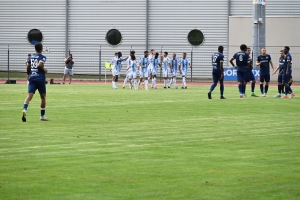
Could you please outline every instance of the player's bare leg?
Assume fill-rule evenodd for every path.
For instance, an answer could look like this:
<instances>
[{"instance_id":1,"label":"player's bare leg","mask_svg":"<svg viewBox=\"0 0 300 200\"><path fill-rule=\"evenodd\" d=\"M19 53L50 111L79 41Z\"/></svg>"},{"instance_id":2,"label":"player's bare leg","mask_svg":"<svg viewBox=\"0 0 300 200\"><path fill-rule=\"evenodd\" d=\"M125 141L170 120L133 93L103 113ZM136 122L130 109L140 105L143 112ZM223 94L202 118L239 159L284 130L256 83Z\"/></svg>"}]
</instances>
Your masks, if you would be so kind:
<instances>
[{"instance_id":1,"label":"player's bare leg","mask_svg":"<svg viewBox=\"0 0 300 200\"><path fill-rule=\"evenodd\" d=\"M42 94L40 95L41 99L41 106L40 104L41 111L41 115L40 120L43 121L48 121L48 119L45 115L46 100L46 94Z\"/></svg>"},{"instance_id":2,"label":"player's bare leg","mask_svg":"<svg viewBox=\"0 0 300 200\"><path fill-rule=\"evenodd\" d=\"M72 80L72 75L70 75L69 78L69 84L71 84Z\"/></svg>"},{"instance_id":3,"label":"player's bare leg","mask_svg":"<svg viewBox=\"0 0 300 200\"><path fill-rule=\"evenodd\" d=\"M63 77L63 84L65 84L66 74L64 74Z\"/></svg>"}]
</instances>

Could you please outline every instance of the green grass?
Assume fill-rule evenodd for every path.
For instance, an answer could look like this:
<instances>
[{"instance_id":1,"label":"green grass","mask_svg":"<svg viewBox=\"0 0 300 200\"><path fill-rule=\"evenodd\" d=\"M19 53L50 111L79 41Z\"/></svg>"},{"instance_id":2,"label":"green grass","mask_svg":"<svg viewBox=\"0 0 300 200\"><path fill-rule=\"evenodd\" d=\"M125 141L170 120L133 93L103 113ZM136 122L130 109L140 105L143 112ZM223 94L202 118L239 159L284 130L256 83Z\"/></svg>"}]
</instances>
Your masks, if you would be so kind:
<instances>
[{"instance_id":1,"label":"green grass","mask_svg":"<svg viewBox=\"0 0 300 200\"><path fill-rule=\"evenodd\" d=\"M171 199L238 199L300 199L300 125L300 99L297 95L294 99L254 98L238 99L237 87L225 87L226 100L219 100L218 88L214 91L212 100L208 100L206 95L208 87L190 87L186 91L181 89L140 91L125 89L112 90L110 85L47 85L47 115L51 121L45 122L39 121L39 97L35 96L28 108L27 123L20 122L23 102L26 96L27 85L7 85L1 84L0 92L0 199L40 200L79 199ZM276 95L276 87L270 87L269 95ZM296 94L300 94L300 88L294 87Z\"/></svg>"}]
</instances>

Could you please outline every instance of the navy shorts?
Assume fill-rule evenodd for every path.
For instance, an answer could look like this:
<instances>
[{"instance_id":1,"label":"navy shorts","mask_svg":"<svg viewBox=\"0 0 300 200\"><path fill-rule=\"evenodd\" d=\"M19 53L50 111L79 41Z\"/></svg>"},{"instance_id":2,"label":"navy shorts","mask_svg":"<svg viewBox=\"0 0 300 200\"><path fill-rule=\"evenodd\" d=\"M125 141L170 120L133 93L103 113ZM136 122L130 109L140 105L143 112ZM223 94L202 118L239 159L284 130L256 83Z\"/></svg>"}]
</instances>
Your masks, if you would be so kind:
<instances>
[{"instance_id":1,"label":"navy shorts","mask_svg":"<svg viewBox=\"0 0 300 200\"><path fill-rule=\"evenodd\" d=\"M35 93L36 90L38 90L40 94L46 94L46 85L45 80L41 81L31 80L29 80L28 89L28 93Z\"/></svg>"},{"instance_id":2,"label":"navy shorts","mask_svg":"<svg viewBox=\"0 0 300 200\"><path fill-rule=\"evenodd\" d=\"M221 72L219 73L212 73L213 80L213 84L214 82L215 84L219 82L219 80L221 84L222 83L224 79L224 75L222 79L220 79L221 77Z\"/></svg>"},{"instance_id":3,"label":"navy shorts","mask_svg":"<svg viewBox=\"0 0 300 200\"><path fill-rule=\"evenodd\" d=\"M284 76L282 75L278 75L278 83L282 83L283 81L282 77Z\"/></svg>"},{"instance_id":4,"label":"navy shorts","mask_svg":"<svg viewBox=\"0 0 300 200\"><path fill-rule=\"evenodd\" d=\"M248 75L247 73L247 77L246 82L251 82L249 81L255 80L254 73L253 75L252 69L251 71L247 71Z\"/></svg>"},{"instance_id":5,"label":"navy shorts","mask_svg":"<svg viewBox=\"0 0 300 200\"><path fill-rule=\"evenodd\" d=\"M289 83L290 81L291 75L289 74L290 75L286 75L285 73L283 74L282 75L282 82L285 83Z\"/></svg>"},{"instance_id":6,"label":"navy shorts","mask_svg":"<svg viewBox=\"0 0 300 200\"><path fill-rule=\"evenodd\" d=\"M248 72L247 71L241 72L243 71L237 71L237 81L240 82L246 82L248 74Z\"/></svg>"},{"instance_id":7,"label":"navy shorts","mask_svg":"<svg viewBox=\"0 0 300 200\"><path fill-rule=\"evenodd\" d=\"M270 82L270 73L262 73L264 74L260 74L260 82Z\"/></svg>"}]
</instances>

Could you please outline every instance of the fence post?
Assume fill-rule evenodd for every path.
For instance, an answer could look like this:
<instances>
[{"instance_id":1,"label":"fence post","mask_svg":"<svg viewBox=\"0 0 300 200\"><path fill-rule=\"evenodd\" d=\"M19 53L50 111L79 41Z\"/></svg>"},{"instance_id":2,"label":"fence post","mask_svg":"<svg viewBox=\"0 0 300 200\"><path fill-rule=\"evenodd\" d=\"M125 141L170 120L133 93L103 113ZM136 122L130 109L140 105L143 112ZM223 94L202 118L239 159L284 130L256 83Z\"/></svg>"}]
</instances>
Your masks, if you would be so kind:
<instances>
[{"instance_id":1,"label":"fence post","mask_svg":"<svg viewBox=\"0 0 300 200\"><path fill-rule=\"evenodd\" d=\"M193 78L193 72L192 74L193 68L193 63L192 65L193 61L193 48L192 46L191 55L191 64L192 68L191 69L191 83Z\"/></svg>"},{"instance_id":2,"label":"fence post","mask_svg":"<svg viewBox=\"0 0 300 200\"><path fill-rule=\"evenodd\" d=\"M100 44L99 57L99 81L101 81L101 61L102 63L101 58L101 46Z\"/></svg>"},{"instance_id":3,"label":"fence post","mask_svg":"<svg viewBox=\"0 0 300 200\"><path fill-rule=\"evenodd\" d=\"M8 54L7 68L7 78L8 82L10 78L10 68L9 59L10 61L9 55L10 57L9 44L8 46L8 52L7 56Z\"/></svg>"}]
</instances>

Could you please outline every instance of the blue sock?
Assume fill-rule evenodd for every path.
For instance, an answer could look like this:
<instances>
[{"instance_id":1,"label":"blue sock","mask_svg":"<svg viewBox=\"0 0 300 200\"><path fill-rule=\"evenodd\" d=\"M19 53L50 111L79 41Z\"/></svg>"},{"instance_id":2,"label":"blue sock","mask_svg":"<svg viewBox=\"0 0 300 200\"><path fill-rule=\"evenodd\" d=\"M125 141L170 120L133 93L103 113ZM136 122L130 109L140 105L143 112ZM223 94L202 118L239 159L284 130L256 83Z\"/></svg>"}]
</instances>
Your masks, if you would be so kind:
<instances>
[{"instance_id":1,"label":"blue sock","mask_svg":"<svg viewBox=\"0 0 300 200\"><path fill-rule=\"evenodd\" d=\"M290 86L289 88L289 94L292 94L293 92Z\"/></svg>"},{"instance_id":2,"label":"blue sock","mask_svg":"<svg viewBox=\"0 0 300 200\"><path fill-rule=\"evenodd\" d=\"M265 85L265 94L267 94L269 86L267 85Z\"/></svg>"},{"instance_id":3,"label":"blue sock","mask_svg":"<svg viewBox=\"0 0 300 200\"><path fill-rule=\"evenodd\" d=\"M245 94L246 90L246 84L243 84L243 94Z\"/></svg>"},{"instance_id":4,"label":"blue sock","mask_svg":"<svg viewBox=\"0 0 300 200\"><path fill-rule=\"evenodd\" d=\"M263 84L260 84L261 95L262 93L263 95Z\"/></svg>"},{"instance_id":5,"label":"blue sock","mask_svg":"<svg viewBox=\"0 0 300 200\"><path fill-rule=\"evenodd\" d=\"M287 97L288 94L289 89L290 91L290 86L288 85L286 86L285 87L285 94Z\"/></svg>"},{"instance_id":6,"label":"blue sock","mask_svg":"<svg viewBox=\"0 0 300 200\"><path fill-rule=\"evenodd\" d=\"M242 84L240 84L238 85L239 91L239 93L242 94Z\"/></svg>"},{"instance_id":7,"label":"blue sock","mask_svg":"<svg viewBox=\"0 0 300 200\"><path fill-rule=\"evenodd\" d=\"M45 114L45 108L41 108L41 116L44 116Z\"/></svg>"},{"instance_id":8,"label":"blue sock","mask_svg":"<svg viewBox=\"0 0 300 200\"><path fill-rule=\"evenodd\" d=\"M254 92L255 86L255 82L252 82L251 86L251 90L253 94Z\"/></svg>"},{"instance_id":9,"label":"blue sock","mask_svg":"<svg viewBox=\"0 0 300 200\"><path fill-rule=\"evenodd\" d=\"M282 89L282 85L278 85L278 93L281 94Z\"/></svg>"},{"instance_id":10,"label":"blue sock","mask_svg":"<svg viewBox=\"0 0 300 200\"><path fill-rule=\"evenodd\" d=\"M24 103L23 110L27 110L28 106L29 105Z\"/></svg>"},{"instance_id":11,"label":"blue sock","mask_svg":"<svg viewBox=\"0 0 300 200\"><path fill-rule=\"evenodd\" d=\"M212 84L210 89L209 92L211 92L215 89L216 85L215 83L213 84Z\"/></svg>"},{"instance_id":12,"label":"blue sock","mask_svg":"<svg viewBox=\"0 0 300 200\"><path fill-rule=\"evenodd\" d=\"M220 93L222 97L224 93L224 84L220 84Z\"/></svg>"}]
</instances>

